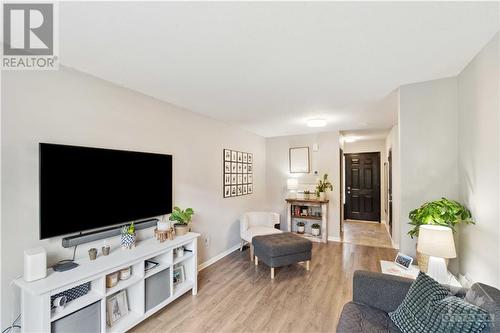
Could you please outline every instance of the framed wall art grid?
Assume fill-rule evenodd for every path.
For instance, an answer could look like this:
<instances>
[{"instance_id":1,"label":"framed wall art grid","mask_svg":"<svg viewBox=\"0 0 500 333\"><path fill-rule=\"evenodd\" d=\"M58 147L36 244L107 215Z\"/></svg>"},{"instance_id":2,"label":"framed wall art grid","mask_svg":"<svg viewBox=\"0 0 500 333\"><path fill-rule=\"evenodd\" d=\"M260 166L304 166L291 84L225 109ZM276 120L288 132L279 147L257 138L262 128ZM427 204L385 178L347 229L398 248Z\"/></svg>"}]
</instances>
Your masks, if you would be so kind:
<instances>
[{"instance_id":1,"label":"framed wall art grid","mask_svg":"<svg viewBox=\"0 0 500 333\"><path fill-rule=\"evenodd\" d=\"M223 198L235 197L252 194L253 192L253 154L251 153L227 149L223 149Z\"/></svg>"}]
</instances>

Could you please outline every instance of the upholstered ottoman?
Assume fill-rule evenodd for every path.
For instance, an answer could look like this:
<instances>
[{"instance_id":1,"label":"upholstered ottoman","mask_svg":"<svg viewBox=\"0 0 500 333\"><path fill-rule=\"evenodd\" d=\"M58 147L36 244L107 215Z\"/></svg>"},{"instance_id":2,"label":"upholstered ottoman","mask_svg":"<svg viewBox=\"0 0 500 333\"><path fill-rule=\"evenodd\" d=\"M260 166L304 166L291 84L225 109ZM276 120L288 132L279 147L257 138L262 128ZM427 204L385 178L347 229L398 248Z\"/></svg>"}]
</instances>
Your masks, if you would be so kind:
<instances>
[{"instance_id":1,"label":"upholstered ottoman","mask_svg":"<svg viewBox=\"0 0 500 333\"><path fill-rule=\"evenodd\" d=\"M255 260L255 265L258 265L259 259L267 265L271 267L271 278L274 279L274 268L288 265L300 262L306 262L306 268L308 271L311 257L312 242L304 238L289 232L258 236L253 237L252 242L254 248Z\"/></svg>"}]
</instances>

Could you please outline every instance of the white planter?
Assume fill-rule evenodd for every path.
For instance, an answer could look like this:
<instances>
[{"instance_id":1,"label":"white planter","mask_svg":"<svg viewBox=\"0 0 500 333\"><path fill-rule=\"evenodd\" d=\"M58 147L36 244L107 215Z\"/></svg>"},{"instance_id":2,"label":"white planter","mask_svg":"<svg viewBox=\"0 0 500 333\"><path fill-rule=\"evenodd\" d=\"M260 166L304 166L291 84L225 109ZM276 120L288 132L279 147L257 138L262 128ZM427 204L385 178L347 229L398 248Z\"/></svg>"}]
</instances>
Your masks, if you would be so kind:
<instances>
[{"instance_id":1,"label":"white planter","mask_svg":"<svg viewBox=\"0 0 500 333\"><path fill-rule=\"evenodd\" d=\"M324 192L320 192L319 195L319 200L322 201L326 200L326 193Z\"/></svg>"},{"instance_id":2,"label":"white planter","mask_svg":"<svg viewBox=\"0 0 500 333\"><path fill-rule=\"evenodd\" d=\"M320 234L320 229L318 228L319 229L315 228L312 228L311 230L311 234L314 236L319 236Z\"/></svg>"},{"instance_id":3,"label":"white planter","mask_svg":"<svg viewBox=\"0 0 500 333\"><path fill-rule=\"evenodd\" d=\"M297 226L297 232L300 233L304 233L305 231L305 226Z\"/></svg>"}]
</instances>

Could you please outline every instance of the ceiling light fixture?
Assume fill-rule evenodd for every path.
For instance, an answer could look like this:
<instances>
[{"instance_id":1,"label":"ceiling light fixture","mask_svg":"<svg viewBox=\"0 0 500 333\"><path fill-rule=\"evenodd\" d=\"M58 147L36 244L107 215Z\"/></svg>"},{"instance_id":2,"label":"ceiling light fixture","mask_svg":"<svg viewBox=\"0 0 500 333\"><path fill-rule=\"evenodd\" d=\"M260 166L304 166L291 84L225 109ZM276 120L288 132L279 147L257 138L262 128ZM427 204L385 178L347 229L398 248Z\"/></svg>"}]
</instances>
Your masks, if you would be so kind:
<instances>
[{"instance_id":1,"label":"ceiling light fixture","mask_svg":"<svg viewBox=\"0 0 500 333\"><path fill-rule=\"evenodd\" d=\"M324 119L311 119L307 121L307 126L310 127L325 127L327 125L327 121Z\"/></svg>"},{"instance_id":2,"label":"ceiling light fixture","mask_svg":"<svg viewBox=\"0 0 500 333\"><path fill-rule=\"evenodd\" d=\"M351 143L355 142L359 139L357 137L351 136L349 137L344 137L344 142Z\"/></svg>"}]
</instances>

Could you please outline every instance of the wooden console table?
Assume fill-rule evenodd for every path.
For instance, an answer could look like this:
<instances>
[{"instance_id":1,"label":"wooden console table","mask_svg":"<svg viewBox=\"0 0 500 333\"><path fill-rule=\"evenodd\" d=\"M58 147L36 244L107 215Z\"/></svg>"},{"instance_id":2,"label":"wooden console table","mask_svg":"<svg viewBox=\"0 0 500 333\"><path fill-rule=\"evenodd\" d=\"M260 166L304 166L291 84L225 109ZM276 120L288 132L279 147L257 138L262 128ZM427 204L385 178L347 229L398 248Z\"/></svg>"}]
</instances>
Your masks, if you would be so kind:
<instances>
[{"instance_id":1,"label":"wooden console table","mask_svg":"<svg viewBox=\"0 0 500 333\"><path fill-rule=\"evenodd\" d=\"M287 230L301 236L316 242L322 242L326 243L328 238L328 200L302 199L286 199L287 207ZM311 230L311 225L315 223L320 224L321 227L319 236L312 235ZM297 225L296 223L301 221L305 223L305 233L301 234L297 233Z\"/></svg>"}]
</instances>

